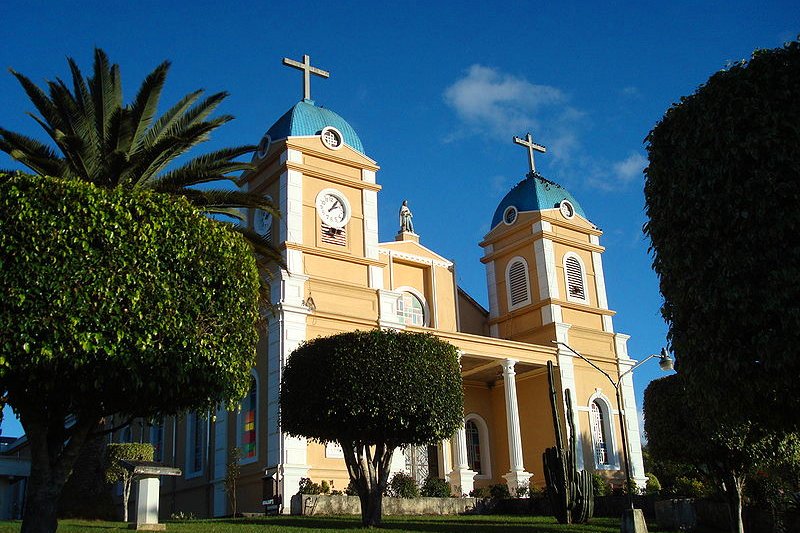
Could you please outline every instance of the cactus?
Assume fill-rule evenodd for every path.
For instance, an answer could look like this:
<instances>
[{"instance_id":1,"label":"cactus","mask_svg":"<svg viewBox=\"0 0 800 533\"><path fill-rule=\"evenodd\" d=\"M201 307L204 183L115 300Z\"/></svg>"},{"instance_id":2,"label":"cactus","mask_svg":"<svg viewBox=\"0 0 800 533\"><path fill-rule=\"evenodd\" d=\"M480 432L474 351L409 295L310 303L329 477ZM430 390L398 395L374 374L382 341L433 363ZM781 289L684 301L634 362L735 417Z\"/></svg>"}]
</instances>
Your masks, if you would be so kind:
<instances>
[{"instance_id":1,"label":"cactus","mask_svg":"<svg viewBox=\"0 0 800 533\"><path fill-rule=\"evenodd\" d=\"M561 524L585 523L592 517L594 508L594 499L591 475L588 471L578 471L576 460L576 436L570 391L565 389L565 402L567 407L566 420L569 429L568 446L565 450L561 429L557 398L554 382L553 363L548 361L548 378L556 442L556 446L546 449L543 455L544 469L547 491L555 517Z\"/></svg>"}]
</instances>

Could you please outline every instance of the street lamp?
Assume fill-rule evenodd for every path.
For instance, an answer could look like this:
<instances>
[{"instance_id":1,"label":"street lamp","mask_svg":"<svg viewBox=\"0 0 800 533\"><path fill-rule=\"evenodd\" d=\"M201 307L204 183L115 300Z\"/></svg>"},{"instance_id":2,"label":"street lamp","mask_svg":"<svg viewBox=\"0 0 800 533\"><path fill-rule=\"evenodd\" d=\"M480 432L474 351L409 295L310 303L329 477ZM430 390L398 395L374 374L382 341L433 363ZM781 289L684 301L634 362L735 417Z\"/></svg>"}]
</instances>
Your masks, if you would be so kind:
<instances>
[{"instance_id":1,"label":"street lamp","mask_svg":"<svg viewBox=\"0 0 800 533\"><path fill-rule=\"evenodd\" d=\"M625 464L626 491L629 510L624 513L633 515L634 506L631 491L631 471L628 451L626 417L626 412L622 395L621 390L622 379L644 363L653 358L659 358L659 366L663 372L673 370L674 366L673 361L667 352L666 348L662 348L660 354L653 354L643 359L621 374L616 382L608 373L584 356L565 343L558 341L552 341L556 344L563 346L575 355L590 365L605 376L613 386L615 390L620 419L624 466ZM626 524L625 515L623 515L623 523L622 530L626 531ZM631 516L631 518L632 523L636 521Z\"/></svg>"}]
</instances>

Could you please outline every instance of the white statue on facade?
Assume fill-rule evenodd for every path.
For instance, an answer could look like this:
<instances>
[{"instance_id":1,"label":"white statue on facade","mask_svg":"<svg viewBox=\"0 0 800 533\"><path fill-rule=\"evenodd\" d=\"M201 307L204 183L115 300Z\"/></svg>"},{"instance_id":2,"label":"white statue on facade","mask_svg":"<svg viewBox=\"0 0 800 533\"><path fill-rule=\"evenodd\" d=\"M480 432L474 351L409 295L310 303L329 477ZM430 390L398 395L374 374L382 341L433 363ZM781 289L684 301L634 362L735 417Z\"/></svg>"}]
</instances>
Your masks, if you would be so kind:
<instances>
[{"instance_id":1,"label":"white statue on facade","mask_svg":"<svg viewBox=\"0 0 800 533\"><path fill-rule=\"evenodd\" d=\"M407 205L407 200L403 200L399 213L400 225L400 231L414 233L413 219L413 215L411 211Z\"/></svg>"}]
</instances>

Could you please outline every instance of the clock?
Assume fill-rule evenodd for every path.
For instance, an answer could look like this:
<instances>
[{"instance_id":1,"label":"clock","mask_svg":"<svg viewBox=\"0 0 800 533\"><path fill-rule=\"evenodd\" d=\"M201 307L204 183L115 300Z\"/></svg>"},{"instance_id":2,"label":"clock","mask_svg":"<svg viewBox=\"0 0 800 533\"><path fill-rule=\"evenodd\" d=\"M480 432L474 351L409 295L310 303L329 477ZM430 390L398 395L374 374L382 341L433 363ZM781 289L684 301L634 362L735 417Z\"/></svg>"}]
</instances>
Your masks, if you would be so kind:
<instances>
[{"instance_id":1,"label":"clock","mask_svg":"<svg viewBox=\"0 0 800 533\"><path fill-rule=\"evenodd\" d=\"M351 215L351 211L349 203L344 195L336 189L325 189L318 194L316 201L317 212L322 222L331 227L339 229L343 228L349 220Z\"/></svg>"},{"instance_id":2,"label":"clock","mask_svg":"<svg viewBox=\"0 0 800 533\"><path fill-rule=\"evenodd\" d=\"M559 210L561 214L564 218L569 219L573 218L575 211L574 206L569 201L565 199L560 202L559 206Z\"/></svg>"},{"instance_id":3,"label":"clock","mask_svg":"<svg viewBox=\"0 0 800 533\"><path fill-rule=\"evenodd\" d=\"M266 237L270 234L272 226L273 218L272 214L266 211L260 209L255 211L254 222L254 230L260 235ZM267 201L272 202L272 197L268 195L264 197Z\"/></svg>"}]
</instances>

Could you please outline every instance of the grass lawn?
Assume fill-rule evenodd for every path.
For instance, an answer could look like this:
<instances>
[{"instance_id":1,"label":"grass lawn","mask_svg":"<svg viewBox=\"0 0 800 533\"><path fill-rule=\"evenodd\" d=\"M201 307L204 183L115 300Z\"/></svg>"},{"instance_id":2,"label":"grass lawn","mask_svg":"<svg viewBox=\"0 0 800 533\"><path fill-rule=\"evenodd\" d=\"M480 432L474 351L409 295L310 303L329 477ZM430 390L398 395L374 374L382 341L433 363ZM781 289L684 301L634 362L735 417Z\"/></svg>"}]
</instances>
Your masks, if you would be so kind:
<instances>
[{"instance_id":1,"label":"grass lawn","mask_svg":"<svg viewBox=\"0 0 800 533\"><path fill-rule=\"evenodd\" d=\"M460 516L384 516L382 529L391 532L426 532L481 533L519 532L560 533L578 532L585 533L617 533L620 529L620 520L611 518L595 518L587 525L560 525L551 517L484 515L464 515ZM167 522L167 531L178 533L323 533L361 529L359 517L350 516L317 517L301 516L280 516L234 520L226 519ZM59 524L59 533L130 531L125 523L117 522L101 522L70 520L61 520ZM0 533L18 533L20 526L20 521L10 522L0 522ZM649 533L678 533L660 529L650 524Z\"/></svg>"}]
</instances>

